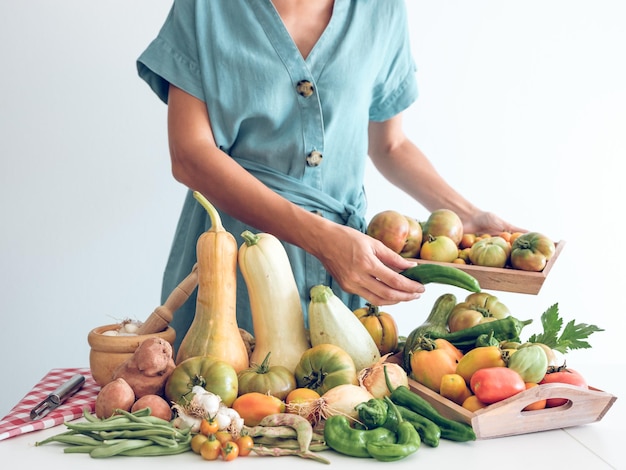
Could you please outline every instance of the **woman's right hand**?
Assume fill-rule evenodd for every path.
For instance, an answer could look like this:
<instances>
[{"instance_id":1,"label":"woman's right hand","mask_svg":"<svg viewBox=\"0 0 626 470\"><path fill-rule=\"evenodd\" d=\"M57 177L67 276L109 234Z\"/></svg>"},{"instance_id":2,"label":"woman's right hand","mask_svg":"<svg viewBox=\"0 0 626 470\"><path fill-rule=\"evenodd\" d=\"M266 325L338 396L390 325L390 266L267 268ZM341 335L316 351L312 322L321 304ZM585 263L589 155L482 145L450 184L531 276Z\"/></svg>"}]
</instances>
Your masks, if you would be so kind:
<instances>
[{"instance_id":1,"label":"woman's right hand","mask_svg":"<svg viewBox=\"0 0 626 470\"><path fill-rule=\"evenodd\" d=\"M378 306L396 304L403 301L410 301L418 298L425 290L423 285L407 278L398 272L411 267L416 263L402 257L388 248L378 240L352 228L329 222L323 234L318 234L318 248L314 254L321 262L330 274L339 284L344 291L361 296L367 301Z\"/></svg>"}]
</instances>

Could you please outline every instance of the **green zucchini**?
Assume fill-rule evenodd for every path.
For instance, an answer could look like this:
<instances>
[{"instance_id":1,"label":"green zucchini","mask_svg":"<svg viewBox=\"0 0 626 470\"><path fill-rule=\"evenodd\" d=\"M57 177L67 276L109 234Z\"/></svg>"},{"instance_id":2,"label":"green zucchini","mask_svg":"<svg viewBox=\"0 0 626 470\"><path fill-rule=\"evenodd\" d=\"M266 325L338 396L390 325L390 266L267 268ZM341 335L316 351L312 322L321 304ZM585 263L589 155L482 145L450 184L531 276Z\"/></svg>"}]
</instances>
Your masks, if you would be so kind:
<instances>
[{"instance_id":1,"label":"green zucchini","mask_svg":"<svg viewBox=\"0 0 626 470\"><path fill-rule=\"evenodd\" d=\"M471 275L455 267L435 264L418 264L399 273L409 278L422 284L435 283L455 286L473 292L480 292L481 290L478 280Z\"/></svg>"},{"instance_id":2,"label":"green zucchini","mask_svg":"<svg viewBox=\"0 0 626 470\"><path fill-rule=\"evenodd\" d=\"M445 335L449 333L447 325L448 319L453 309L457 304L457 298L452 294L448 293L439 296L435 302L427 319L419 326L410 332L405 341L403 349L403 361L402 365L406 372L410 372L410 358L412 351L416 346L420 337L425 336L429 337L431 334L438 335Z\"/></svg>"}]
</instances>

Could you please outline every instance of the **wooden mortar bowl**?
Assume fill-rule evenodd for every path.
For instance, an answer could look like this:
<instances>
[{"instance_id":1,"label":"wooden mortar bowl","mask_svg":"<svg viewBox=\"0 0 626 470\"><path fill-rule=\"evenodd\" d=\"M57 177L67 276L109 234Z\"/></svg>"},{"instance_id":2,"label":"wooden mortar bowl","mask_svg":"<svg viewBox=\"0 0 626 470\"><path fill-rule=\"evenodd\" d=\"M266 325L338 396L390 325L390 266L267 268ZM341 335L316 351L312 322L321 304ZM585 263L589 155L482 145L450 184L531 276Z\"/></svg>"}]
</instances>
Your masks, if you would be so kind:
<instances>
[{"instance_id":1,"label":"wooden mortar bowl","mask_svg":"<svg viewBox=\"0 0 626 470\"><path fill-rule=\"evenodd\" d=\"M91 373L96 383L102 387L112 381L114 372L117 367L131 357L139 345L145 340L152 337L159 337L173 344L176 334L174 329L169 325L166 329L158 333L139 335L132 335L116 336L102 335L106 331L118 329L121 324L111 324L95 328L88 333L88 342L91 347L89 358Z\"/></svg>"}]
</instances>

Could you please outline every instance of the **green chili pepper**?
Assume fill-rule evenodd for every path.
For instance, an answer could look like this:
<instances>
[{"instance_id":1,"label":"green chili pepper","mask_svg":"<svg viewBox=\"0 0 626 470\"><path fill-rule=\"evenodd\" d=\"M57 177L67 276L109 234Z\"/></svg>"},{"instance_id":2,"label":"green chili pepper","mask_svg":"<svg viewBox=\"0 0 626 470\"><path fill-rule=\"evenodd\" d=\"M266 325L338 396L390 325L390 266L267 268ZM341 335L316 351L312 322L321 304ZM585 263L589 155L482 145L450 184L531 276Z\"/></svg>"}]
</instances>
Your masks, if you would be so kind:
<instances>
[{"instance_id":1,"label":"green chili pepper","mask_svg":"<svg viewBox=\"0 0 626 470\"><path fill-rule=\"evenodd\" d=\"M390 398L386 396L385 399L387 402L391 413L395 414L398 421L396 436L398 440L394 443L371 442L367 444L367 450L371 456L377 460L386 462L399 460L408 456L414 453L419 449L421 442L419 434L413 425L409 422L403 420L399 411Z\"/></svg>"},{"instance_id":2,"label":"green chili pepper","mask_svg":"<svg viewBox=\"0 0 626 470\"><path fill-rule=\"evenodd\" d=\"M510 315L508 317L484 323L480 323L472 327L448 333L431 332L428 336L432 339L442 338L449 341L458 348L464 351L475 347L476 341L480 335L493 333L494 337L499 341L519 341L521 332L524 327L532 323L532 319L522 321Z\"/></svg>"},{"instance_id":3,"label":"green chili pepper","mask_svg":"<svg viewBox=\"0 0 626 470\"><path fill-rule=\"evenodd\" d=\"M441 435L441 428L431 420L403 406L395 404L403 419L411 423L417 431L420 436L422 442L431 447L438 447Z\"/></svg>"},{"instance_id":4,"label":"green chili pepper","mask_svg":"<svg viewBox=\"0 0 626 470\"><path fill-rule=\"evenodd\" d=\"M327 418L324 427L324 439L329 447L334 450L345 455L356 457L369 458L371 456L367 449L367 445L374 442L389 443L395 443L396 439L396 434L387 428L381 427L369 430L356 429L350 426L350 423L346 417L341 415L335 415Z\"/></svg>"},{"instance_id":5,"label":"green chili pepper","mask_svg":"<svg viewBox=\"0 0 626 470\"><path fill-rule=\"evenodd\" d=\"M383 398L373 398L360 404L355 407L361 422L369 429L380 427L384 427L394 432L396 432L399 422L398 415L394 411L389 409L388 403Z\"/></svg>"},{"instance_id":6,"label":"green chili pepper","mask_svg":"<svg viewBox=\"0 0 626 470\"><path fill-rule=\"evenodd\" d=\"M480 334L476 339L475 343L475 347L490 346L499 346L500 342L498 338L494 337L494 330L492 330L488 333Z\"/></svg>"}]
</instances>

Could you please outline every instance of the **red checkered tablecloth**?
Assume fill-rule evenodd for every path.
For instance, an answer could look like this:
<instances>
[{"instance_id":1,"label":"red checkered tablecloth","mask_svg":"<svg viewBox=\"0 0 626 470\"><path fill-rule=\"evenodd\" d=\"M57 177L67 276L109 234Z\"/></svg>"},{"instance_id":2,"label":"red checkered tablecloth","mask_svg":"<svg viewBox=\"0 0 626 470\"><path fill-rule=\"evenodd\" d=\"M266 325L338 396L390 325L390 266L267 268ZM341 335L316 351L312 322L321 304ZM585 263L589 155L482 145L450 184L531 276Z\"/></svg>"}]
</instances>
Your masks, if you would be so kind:
<instances>
[{"instance_id":1,"label":"red checkered tablecloth","mask_svg":"<svg viewBox=\"0 0 626 470\"><path fill-rule=\"evenodd\" d=\"M82 417L84 408L88 408L91 412L95 412L95 400L100 388L95 382L88 368L60 368L53 369L44 376L33 388L0 422L0 440L5 439L38 430L49 428ZM86 379L81 389L71 396L65 402L42 418L35 420L30 420L30 411L61 385L71 378L76 374L82 374Z\"/></svg>"}]
</instances>

